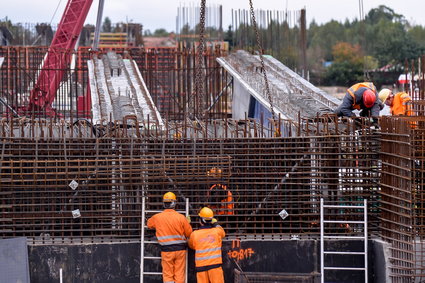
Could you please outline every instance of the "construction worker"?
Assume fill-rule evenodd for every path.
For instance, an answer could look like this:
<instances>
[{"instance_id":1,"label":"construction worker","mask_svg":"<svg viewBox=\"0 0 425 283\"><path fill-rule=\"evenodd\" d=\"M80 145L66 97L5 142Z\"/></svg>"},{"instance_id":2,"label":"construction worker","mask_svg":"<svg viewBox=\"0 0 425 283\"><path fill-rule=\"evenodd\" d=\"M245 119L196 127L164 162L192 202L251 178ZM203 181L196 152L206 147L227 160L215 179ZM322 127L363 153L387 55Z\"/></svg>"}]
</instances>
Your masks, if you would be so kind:
<instances>
[{"instance_id":1,"label":"construction worker","mask_svg":"<svg viewBox=\"0 0 425 283\"><path fill-rule=\"evenodd\" d=\"M381 102L389 106L390 108L390 113L393 115L412 115L412 111L410 106L409 103L411 101L411 97L405 92L399 92L394 95L392 91L390 89L384 88L379 93L379 98Z\"/></svg>"},{"instance_id":2,"label":"construction worker","mask_svg":"<svg viewBox=\"0 0 425 283\"><path fill-rule=\"evenodd\" d=\"M189 240L189 247L195 251L195 269L197 273L197 283L224 283L224 276L222 268L222 240L225 236L224 228L217 224L213 211L209 207L205 207L200 210L199 215L201 227L192 233Z\"/></svg>"},{"instance_id":3,"label":"construction worker","mask_svg":"<svg viewBox=\"0 0 425 283\"><path fill-rule=\"evenodd\" d=\"M147 225L149 229L156 229L156 236L161 247L161 261L163 277L163 282L172 283L185 283L185 273L187 246L187 240L190 236L192 232L192 228L187 218L174 210L176 203L176 196L173 192L168 192L163 195L163 205L165 209L161 212L154 215L148 220Z\"/></svg>"},{"instance_id":4,"label":"construction worker","mask_svg":"<svg viewBox=\"0 0 425 283\"><path fill-rule=\"evenodd\" d=\"M234 207L233 196L230 190L227 189L227 186L218 183L213 185L209 188L208 197L208 202L211 203L210 208L215 210L217 215L234 215ZM208 171L207 175L216 178L222 178L222 170L215 167Z\"/></svg>"},{"instance_id":5,"label":"construction worker","mask_svg":"<svg viewBox=\"0 0 425 283\"><path fill-rule=\"evenodd\" d=\"M356 116L355 115L352 110L360 110L360 116L365 117L378 117L380 111L384 106L378 99L376 88L373 83L369 82L362 82L354 85L350 87L347 91L346 95L344 96L342 104L334 111L337 116L350 117Z\"/></svg>"}]
</instances>

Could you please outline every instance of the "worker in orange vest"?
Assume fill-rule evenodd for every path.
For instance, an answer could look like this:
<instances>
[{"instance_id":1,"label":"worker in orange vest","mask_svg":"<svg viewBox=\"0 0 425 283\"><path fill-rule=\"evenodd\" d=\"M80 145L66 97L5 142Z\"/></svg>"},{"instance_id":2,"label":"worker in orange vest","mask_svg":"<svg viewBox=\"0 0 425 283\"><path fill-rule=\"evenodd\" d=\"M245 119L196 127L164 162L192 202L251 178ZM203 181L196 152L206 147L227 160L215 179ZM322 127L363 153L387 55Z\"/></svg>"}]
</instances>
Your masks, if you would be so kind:
<instances>
[{"instance_id":1,"label":"worker in orange vest","mask_svg":"<svg viewBox=\"0 0 425 283\"><path fill-rule=\"evenodd\" d=\"M195 269L197 273L197 283L224 283L224 276L222 268L222 240L225 236L224 230L215 220L213 211L209 207L205 207L200 210L199 214L201 227L192 233L189 240L189 247L195 251Z\"/></svg>"},{"instance_id":2,"label":"worker in orange vest","mask_svg":"<svg viewBox=\"0 0 425 283\"><path fill-rule=\"evenodd\" d=\"M390 89L384 88L379 93L379 98L382 102L390 107L390 111L392 115L412 115L412 111L410 106L409 103L411 101L411 97L405 92L399 92L394 95L392 91Z\"/></svg>"},{"instance_id":3,"label":"worker in orange vest","mask_svg":"<svg viewBox=\"0 0 425 283\"><path fill-rule=\"evenodd\" d=\"M380 110L382 110L384 106L378 99L376 88L373 83L369 82L361 82L363 83L358 83L352 86L348 89L341 105L334 111L337 116L352 117L356 116L355 115L352 110L360 110L360 116L365 117L378 117Z\"/></svg>"},{"instance_id":4,"label":"worker in orange vest","mask_svg":"<svg viewBox=\"0 0 425 283\"><path fill-rule=\"evenodd\" d=\"M234 215L234 205L232 191L228 190L226 185L220 184L214 184L209 188L208 197L208 202L211 203L210 208L215 210L217 215ZM208 171L207 175L216 178L222 178L222 170L215 167Z\"/></svg>"},{"instance_id":5,"label":"worker in orange vest","mask_svg":"<svg viewBox=\"0 0 425 283\"><path fill-rule=\"evenodd\" d=\"M163 282L185 283L185 274L187 246L187 240L190 236L192 232L192 228L187 218L181 214L175 211L176 200L176 196L173 192L168 192L163 195L163 205L165 209L161 212L154 215L148 220L147 225L149 229L156 229L156 236L161 247L161 261L163 277Z\"/></svg>"}]
</instances>

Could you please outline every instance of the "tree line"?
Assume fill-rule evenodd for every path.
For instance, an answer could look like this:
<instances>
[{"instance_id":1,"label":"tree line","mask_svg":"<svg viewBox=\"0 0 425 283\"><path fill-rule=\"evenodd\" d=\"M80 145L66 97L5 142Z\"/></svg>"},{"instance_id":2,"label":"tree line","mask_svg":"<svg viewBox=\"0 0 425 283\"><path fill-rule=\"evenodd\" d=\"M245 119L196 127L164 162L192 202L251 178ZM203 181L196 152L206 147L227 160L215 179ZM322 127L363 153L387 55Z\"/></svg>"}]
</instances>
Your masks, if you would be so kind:
<instances>
[{"instance_id":1,"label":"tree line","mask_svg":"<svg viewBox=\"0 0 425 283\"><path fill-rule=\"evenodd\" d=\"M311 80L314 84L329 85L348 85L361 80L375 78L379 85L389 83L394 80L394 76L404 71L406 62L416 60L425 53L425 27L417 25L411 25L404 17L385 5L370 10L363 21L356 20L341 22L333 20L320 25L313 20L309 25L306 31L306 44L307 64ZM290 27L284 23L280 24L272 22L265 28L259 28L259 32L262 39L262 46L265 53L272 55L289 67L295 70L300 70L302 61L300 54L302 47L302 34L299 25ZM255 32L252 26L243 25L234 28L230 26L223 38L229 42L232 49L242 48L256 50Z\"/></svg>"}]
</instances>

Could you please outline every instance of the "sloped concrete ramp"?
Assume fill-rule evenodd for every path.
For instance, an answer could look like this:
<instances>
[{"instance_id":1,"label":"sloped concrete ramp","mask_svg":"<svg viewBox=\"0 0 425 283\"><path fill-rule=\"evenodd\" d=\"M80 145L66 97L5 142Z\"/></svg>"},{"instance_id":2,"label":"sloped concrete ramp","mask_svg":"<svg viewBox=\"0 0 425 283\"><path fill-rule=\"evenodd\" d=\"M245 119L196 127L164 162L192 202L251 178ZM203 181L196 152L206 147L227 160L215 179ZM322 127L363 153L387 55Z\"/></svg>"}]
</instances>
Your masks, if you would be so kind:
<instances>
[{"instance_id":1,"label":"sloped concrete ramp","mask_svg":"<svg viewBox=\"0 0 425 283\"><path fill-rule=\"evenodd\" d=\"M317 114L332 113L335 108L339 105L340 101L336 98L319 89L274 58L270 56L263 56L269 84L274 111L283 118L293 119L294 120L298 117L298 113L303 117L312 118L317 116ZM246 112L250 113L249 117L255 117L259 115L258 111L270 111L270 104L265 89L266 89L259 56L251 54L245 51L240 50L225 57L218 58L217 61L223 67L233 76L235 89L234 90L234 98L232 102L232 114L234 119L243 119ZM267 117L271 114L264 113Z\"/></svg>"},{"instance_id":2,"label":"sloped concrete ramp","mask_svg":"<svg viewBox=\"0 0 425 283\"><path fill-rule=\"evenodd\" d=\"M148 118L151 124L155 124L162 128L164 125L162 118L155 105L138 68L134 61L129 59L125 59L113 52L109 52L101 57L94 56L88 63L89 74L91 93L93 120L97 123L104 121L120 121L127 117L131 116L136 117L139 122L147 123Z\"/></svg>"}]
</instances>

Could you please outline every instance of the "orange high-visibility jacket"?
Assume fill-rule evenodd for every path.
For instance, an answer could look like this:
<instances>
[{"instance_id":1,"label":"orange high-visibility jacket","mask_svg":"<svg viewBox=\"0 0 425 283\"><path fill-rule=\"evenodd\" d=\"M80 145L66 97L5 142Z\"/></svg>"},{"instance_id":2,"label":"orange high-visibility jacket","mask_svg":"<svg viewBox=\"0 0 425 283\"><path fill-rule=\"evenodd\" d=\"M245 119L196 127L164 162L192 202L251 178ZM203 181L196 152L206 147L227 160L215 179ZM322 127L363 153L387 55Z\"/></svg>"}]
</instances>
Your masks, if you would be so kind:
<instances>
[{"instance_id":1,"label":"orange high-visibility jacket","mask_svg":"<svg viewBox=\"0 0 425 283\"><path fill-rule=\"evenodd\" d=\"M373 83L369 82L360 82L362 83L358 83L350 87L347 91L352 97L353 99L353 103L352 107L355 109L360 110L360 104L356 102L355 92L360 88L364 87L367 88L371 89L375 94L377 92L376 89L376 88Z\"/></svg>"},{"instance_id":2,"label":"orange high-visibility jacket","mask_svg":"<svg viewBox=\"0 0 425 283\"><path fill-rule=\"evenodd\" d=\"M391 114L394 115L412 115L412 111L409 106L407 102L411 101L411 97L405 92L400 92L396 94L395 93L393 103L391 107Z\"/></svg>"},{"instance_id":3,"label":"orange high-visibility jacket","mask_svg":"<svg viewBox=\"0 0 425 283\"><path fill-rule=\"evenodd\" d=\"M234 213L234 205L233 198L232 194L230 190L227 190L227 186L220 184L214 184L214 185L210 187L210 191L215 190L222 190L226 192L227 192L227 198L222 200L221 201L221 205L219 206L213 205L208 206L215 211L214 212L218 215L233 215Z\"/></svg>"},{"instance_id":4,"label":"orange high-visibility jacket","mask_svg":"<svg viewBox=\"0 0 425 283\"><path fill-rule=\"evenodd\" d=\"M149 219L147 223L148 228L156 229L156 236L161 247L161 251L175 251L182 250L186 249L187 245L187 240L192 232L192 228L185 216L179 213L172 209L165 209L164 211L156 214Z\"/></svg>"},{"instance_id":5,"label":"orange high-visibility jacket","mask_svg":"<svg viewBox=\"0 0 425 283\"><path fill-rule=\"evenodd\" d=\"M195 250L195 261L196 271L200 272L208 270L222 266L222 240L225 236L224 230L221 226L208 223L192 233L189 240L189 247Z\"/></svg>"}]
</instances>

